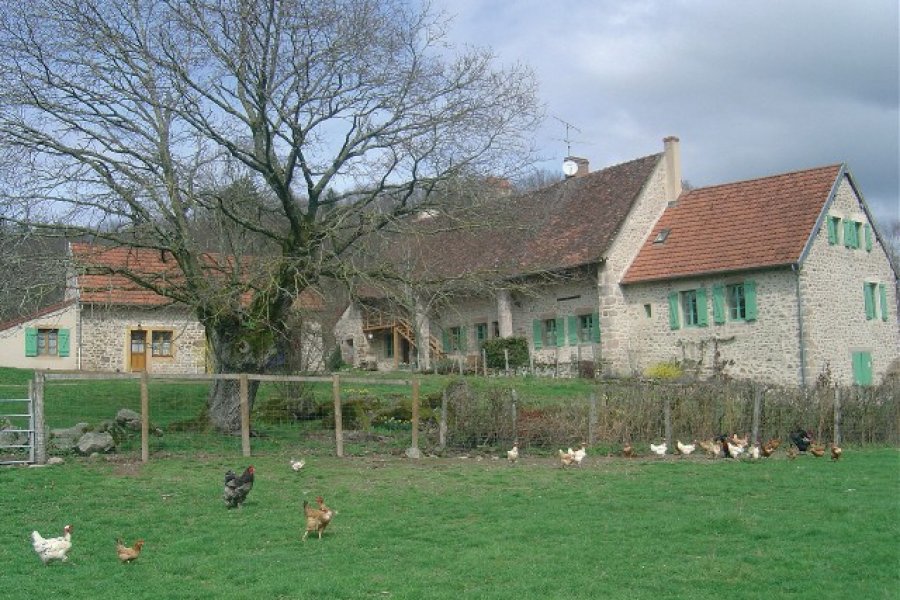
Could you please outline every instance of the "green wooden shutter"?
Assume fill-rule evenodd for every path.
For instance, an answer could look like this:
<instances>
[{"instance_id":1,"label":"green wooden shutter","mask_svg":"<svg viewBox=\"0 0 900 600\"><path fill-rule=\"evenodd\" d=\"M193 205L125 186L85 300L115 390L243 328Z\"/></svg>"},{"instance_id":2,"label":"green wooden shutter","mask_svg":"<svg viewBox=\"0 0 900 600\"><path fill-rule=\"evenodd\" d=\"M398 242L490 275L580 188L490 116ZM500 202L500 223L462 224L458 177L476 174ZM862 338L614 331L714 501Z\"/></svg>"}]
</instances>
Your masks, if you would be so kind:
<instances>
[{"instance_id":1,"label":"green wooden shutter","mask_svg":"<svg viewBox=\"0 0 900 600\"><path fill-rule=\"evenodd\" d=\"M698 326L704 327L708 325L708 316L707 295L706 288L698 288L696 291L698 314Z\"/></svg>"},{"instance_id":2,"label":"green wooden shutter","mask_svg":"<svg viewBox=\"0 0 900 600\"><path fill-rule=\"evenodd\" d=\"M829 216L826 220L828 241L829 245L834 245L837 243L838 231L838 224L839 220Z\"/></svg>"},{"instance_id":3,"label":"green wooden shutter","mask_svg":"<svg viewBox=\"0 0 900 600\"><path fill-rule=\"evenodd\" d=\"M884 322L888 320L888 313L887 298L886 285L882 283L879 286L880 306L881 318Z\"/></svg>"},{"instance_id":4,"label":"green wooden shutter","mask_svg":"<svg viewBox=\"0 0 900 600\"><path fill-rule=\"evenodd\" d=\"M713 316L715 324L724 324L726 319L725 304L725 286L720 284L712 286L713 298Z\"/></svg>"},{"instance_id":5,"label":"green wooden shutter","mask_svg":"<svg viewBox=\"0 0 900 600\"><path fill-rule=\"evenodd\" d=\"M468 344L467 330L465 326L460 326L459 331L459 347L462 352L464 352L467 350Z\"/></svg>"},{"instance_id":6,"label":"green wooden shutter","mask_svg":"<svg viewBox=\"0 0 900 600\"><path fill-rule=\"evenodd\" d=\"M854 227L853 222L849 220L844 220L844 229L843 233L844 237L844 246L847 248L853 248L852 238L854 231Z\"/></svg>"},{"instance_id":7,"label":"green wooden shutter","mask_svg":"<svg viewBox=\"0 0 900 600\"><path fill-rule=\"evenodd\" d=\"M449 334L447 330L442 330L442 345L444 353L450 353L451 349Z\"/></svg>"},{"instance_id":8,"label":"green wooden shutter","mask_svg":"<svg viewBox=\"0 0 900 600\"><path fill-rule=\"evenodd\" d=\"M540 350L542 347L542 323L538 318L533 321L533 346L534 350Z\"/></svg>"},{"instance_id":9,"label":"green wooden shutter","mask_svg":"<svg viewBox=\"0 0 900 600\"><path fill-rule=\"evenodd\" d=\"M592 342L596 343L600 343L601 339L601 332L600 327L599 312L594 312L592 315L593 322L592 323L592 331L591 329Z\"/></svg>"},{"instance_id":10,"label":"green wooden shutter","mask_svg":"<svg viewBox=\"0 0 900 600\"><path fill-rule=\"evenodd\" d=\"M864 297L865 315L867 320L872 320L875 316L875 284L864 282Z\"/></svg>"},{"instance_id":11,"label":"green wooden shutter","mask_svg":"<svg viewBox=\"0 0 900 600\"><path fill-rule=\"evenodd\" d=\"M63 357L68 357L70 353L70 334L69 329L58 329L58 356Z\"/></svg>"},{"instance_id":12,"label":"green wooden shutter","mask_svg":"<svg viewBox=\"0 0 900 600\"><path fill-rule=\"evenodd\" d=\"M35 328L25 328L25 356L30 357L37 356L38 352L38 342L37 344L38 330Z\"/></svg>"},{"instance_id":13,"label":"green wooden shutter","mask_svg":"<svg viewBox=\"0 0 900 600\"><path fill-rule=\"evenodd\" d=\"M564 346L566 341L564 333L564 318L560 317L556 317L556 321L555 344L558 348Z\"/></svg>"},{"instance_id":14,"label":"green wooden shutter","mask_svg":"<svg viewBox=\"0 0 900 600\"><path fill-rule=\"evenodd\" d=\"M744 287L746 311L746 321L755 321L757 318L757 297L755 281L744 281Z\"/></svg>"},{"instance_id":15,"label":"green wooden shutter","mask_svg":"<svg viewBox=\"0 0 900 600\"><path fill-rule=\"evenodd\" d=\"M579 343L579 320L578 316L568 316L568 335L569 345L573 346L577 346Z\"/></svg>"},{"instance_id":16,"label":"green wooden shutter","mask_svg":"<svg viewBox=\"0 0 900 600\"><path fill-rule=\"evenodd\" d=\"M864 226L865 248L867 252L871 252L873 247L873 239L872 228L867 222Z\"/></svg>"},{"instance_id":17,"label":"green wooden shutter","mask_svg":"<svg viewBox=\"0 0 900 600\"><path fill-rule=\"evenodd\" d=\"M852 355L852 362L854 378L855 385L872 385L872 361L870 352L854 352Z\"/></svg>"},{"instance_id":18,"label":"green wooden shutter","mask_svg":"<svg viewBox=\"0 0 900 600\"><path fill-rule=\"evenodd\" d=\"M669 314L669 319L670 329L679 329L680 325L679 323L678 304L678 292L670 292L668 296Z\"/></svg>"}]
</instances>

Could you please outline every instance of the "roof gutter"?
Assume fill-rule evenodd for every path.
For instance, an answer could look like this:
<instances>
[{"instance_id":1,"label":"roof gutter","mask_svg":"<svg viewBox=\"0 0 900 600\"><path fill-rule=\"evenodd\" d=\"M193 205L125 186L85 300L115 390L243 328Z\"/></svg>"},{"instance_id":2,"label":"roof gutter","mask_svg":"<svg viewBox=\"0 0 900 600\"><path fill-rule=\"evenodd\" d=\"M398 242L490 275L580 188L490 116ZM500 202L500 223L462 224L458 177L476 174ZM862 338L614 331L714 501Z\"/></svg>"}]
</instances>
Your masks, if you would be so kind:
<instances>
[{"instance_id":1,"label":"roof gutter","mask_svg":"<svg viewBox=\"0 0 900 600\"><path fill-rule=\"evenodd\" d=\"M795 287L797 312L798 334L799 358L799 378L801 387L805 389L807 385L806 376L806 353L804 339L804 333L802 307L802 297L801 292L799 263L792 263L791 268L795 275Z\"/></svg>"}]
</instances>

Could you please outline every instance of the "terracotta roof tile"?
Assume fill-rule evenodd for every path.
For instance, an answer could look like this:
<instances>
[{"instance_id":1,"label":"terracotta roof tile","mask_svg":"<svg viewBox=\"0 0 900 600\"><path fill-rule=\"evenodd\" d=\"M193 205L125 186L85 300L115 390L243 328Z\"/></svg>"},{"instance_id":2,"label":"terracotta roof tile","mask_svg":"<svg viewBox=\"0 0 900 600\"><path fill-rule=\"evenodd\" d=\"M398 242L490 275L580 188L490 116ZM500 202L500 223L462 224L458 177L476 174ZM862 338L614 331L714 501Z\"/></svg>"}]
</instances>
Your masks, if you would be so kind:
<instances>
[{"instance_id":1,"label":"terracotta roof tile","mask_svg":"<svg viewBox=\"0 0 900 600\"><path fill-rule=\"evenodd\" d=\"M717 272L727 272L791 264L798 261L841 170L841 164L757 179L692 190L683 194L675 205L667 208L655 226L623 278L623 284L668 279ZM653 243L659 233L666 228L670 232L663 243Z\"/></svg>"}]
</instances>

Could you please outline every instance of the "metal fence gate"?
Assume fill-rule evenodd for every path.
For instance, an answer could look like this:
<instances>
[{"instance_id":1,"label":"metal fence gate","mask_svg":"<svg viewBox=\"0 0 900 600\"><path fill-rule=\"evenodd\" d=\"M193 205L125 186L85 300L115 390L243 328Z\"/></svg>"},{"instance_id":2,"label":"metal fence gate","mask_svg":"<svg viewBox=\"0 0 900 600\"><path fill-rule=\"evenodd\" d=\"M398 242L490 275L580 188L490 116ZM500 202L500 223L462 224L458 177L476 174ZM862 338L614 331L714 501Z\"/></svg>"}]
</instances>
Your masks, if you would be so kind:
<instances>
[{"instance_id":1,"label":"metal fence gate","mask_svg":"<svg viewBox=\"0 0 900 600\"><path fill-rule=\"evenodd\" d=\"M29 398L0 399L0 465L19 464L31 464L35 462L35 440L35 415L33 397L29 390Z\"/></svg>"}]
</instances>

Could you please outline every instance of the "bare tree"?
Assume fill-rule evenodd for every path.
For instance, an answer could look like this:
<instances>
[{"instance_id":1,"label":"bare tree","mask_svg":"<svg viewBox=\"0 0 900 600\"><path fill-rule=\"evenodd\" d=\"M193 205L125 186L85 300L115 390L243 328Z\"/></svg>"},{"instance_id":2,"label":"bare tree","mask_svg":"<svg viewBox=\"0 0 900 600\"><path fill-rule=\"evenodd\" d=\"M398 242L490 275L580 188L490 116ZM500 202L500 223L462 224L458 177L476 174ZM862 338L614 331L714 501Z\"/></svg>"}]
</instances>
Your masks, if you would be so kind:
<instances>
[{"instance_id":1,"label":"bare tree","mask_svg":"<svg viewBox=\"0 0 900 600\"><path fill-rule=\"evenodd\" d=\"M3 173L5 218L58 234L89 234L106 243L165 251L173 257L183 277L162 282L138 272L122 272L137 284L192 308L205 328L216 372L265 371L285 330L285 316L298 293L324 279L350 277L346 256L360 239L413 211L428 207L437 184L460 175L510 174L530 153L525 137L538 118L534 79L526 67L495 68L489 51L468 49L459 53L444 44L444 17L405 0L36 0L32 2L0 1L0 140L21 159ZM216 427L230 432L238 429L238 391L233 382L217 382L209 393L210 419ZM197 222L217 223L215 242L221 250L242 256L209 261L210 235ZM260 260L245 249L270 248L276 257ZM67 223L65 232L48 224Z\"/></svg>"}]
</instances>

